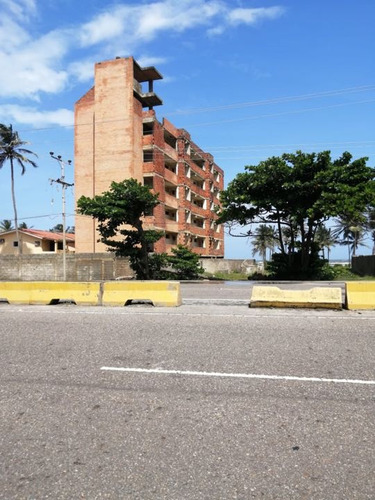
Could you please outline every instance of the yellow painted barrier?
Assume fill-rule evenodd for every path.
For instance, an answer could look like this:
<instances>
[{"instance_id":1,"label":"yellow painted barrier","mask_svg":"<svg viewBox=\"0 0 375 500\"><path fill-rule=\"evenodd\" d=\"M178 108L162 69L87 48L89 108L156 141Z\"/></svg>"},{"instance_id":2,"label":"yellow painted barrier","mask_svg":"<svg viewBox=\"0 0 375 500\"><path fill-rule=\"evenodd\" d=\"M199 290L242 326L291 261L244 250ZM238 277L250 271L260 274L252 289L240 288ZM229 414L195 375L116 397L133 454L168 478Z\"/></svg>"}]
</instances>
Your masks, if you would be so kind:
<instances>
[{"instance_id":1,"label":"yellow painted barrier","mask_svg":"<svg viewBox=\"0 0 375 500\"><path fill-rule=\"evenodd\" d=\"M102 305L119 306L127 305L132 302L141 301L148 301L152 302L154 306L180 306L182 302L180 290L180 283L171 281L115 281L111 282L105 282L103 285Z\"/></svg>"},{"instance_id":2,"label":"yellow painted barrier","mask_svg":"<svg viewBox=\"0 0 375 500\"><path fill-rule=\"evenodd\" d=\"M375 282L369 281L363 281L359 282L345 282L346 294L346 298L345 305L347 309L375 309Z\"/></svg>"},{"instance_id":3,"label":"yellow painted barrier","mask_svg":"<svg viewBox=\"0 0 375 500\"><path fill-rule=\"evenodd\" d=\"M307 290L286 290L270 286L254 286L250 302L250 307L270 307L293 308L319 308L342 309L342 292L340 288L317 287Z\"/></svg>"},{"instance_id":4,"label":"yellow painted barrier","mask_svg":"<svg viewBox=\"0 0 375 500\"><path fill-rule=\"evenodd\" d=\"M9 303L22 304L47 304L56 303L60 300L74 301L78 305L98 305L100 296L100 283L96 282L52 282L43 281L39 282L0 282L0 299L6 299Z\"/></svg>"}]
</instances>

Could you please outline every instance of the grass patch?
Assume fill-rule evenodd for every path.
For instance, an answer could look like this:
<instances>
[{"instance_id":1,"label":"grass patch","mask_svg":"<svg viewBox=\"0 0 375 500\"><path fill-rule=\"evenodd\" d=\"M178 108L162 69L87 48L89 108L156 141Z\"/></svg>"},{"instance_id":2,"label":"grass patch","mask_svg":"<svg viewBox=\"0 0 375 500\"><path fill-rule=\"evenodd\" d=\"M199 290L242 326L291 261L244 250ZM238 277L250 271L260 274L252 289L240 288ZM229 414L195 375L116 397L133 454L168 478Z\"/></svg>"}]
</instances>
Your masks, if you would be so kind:
<instances>
[{"instance_id":1,"label":"grass patch","mask_svg":"<svg viewBox=\"0 0 375 500\"><path fill-rule=\"evenodd\" d=\"M247 273L235 272L227 272L219 271L215 273L211 273L205 272L204 274L204 278L212 280L229 281L247 281L248 279L248 275Z\"/></svg>"},{"instance_id":2,"label":"grass patch","mask_svg":"<svg viewBox=\"0 0 375 500\"><path fill-rule=\"evenodd\" d=\"M331 278L335 281L375 281L375 276L363 276L353 272L349 266L345 266L337 264L331 267L332 269L333 278Z\"/></svg>"}]
</instances>

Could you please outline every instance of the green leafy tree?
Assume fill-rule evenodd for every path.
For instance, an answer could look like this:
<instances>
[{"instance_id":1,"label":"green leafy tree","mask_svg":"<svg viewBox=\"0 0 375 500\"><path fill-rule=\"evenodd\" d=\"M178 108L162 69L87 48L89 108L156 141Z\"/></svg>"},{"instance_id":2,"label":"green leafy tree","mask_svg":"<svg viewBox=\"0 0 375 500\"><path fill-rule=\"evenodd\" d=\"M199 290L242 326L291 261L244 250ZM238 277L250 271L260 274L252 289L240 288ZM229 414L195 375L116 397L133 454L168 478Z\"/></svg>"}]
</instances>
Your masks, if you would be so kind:
<instances>
[{"instance_id":1,"label":"green leafy tree","mask_svg":"<svg viewBox=\"0 0 375 500\"><path fill-rule=\"evenodd\" d=\"M151 213L154 207L159 204L158 195L151 193L150 189L134 179L127 179L121 182L112 182L109 190L92 198L83 196L77 201L78 213L91 216L98 220L98 230L101 237L99 241L103 242L112 251L118 256L128 257L132 268L135 272L138 279L150 279L149 254L149 247L163 236L163 232L154 230L145 230L143 226L143 217Z\"/></svg>"},{"instance_id":2,"label":"green leafy tree","mask_svg":"<svg viewBox=\"0 0 375 500\"><path fill-rule=\"evenodd\" d=\"M14 163L18 164L21 169L21 175L24 175L26 169L25 165L29 164L34 167L38 165L26 155L31 155L38 156L28 149L23 148L29 143L21 140L17 132L13 130L12 125L7 126L3 124L0 124L0 169L8 160L10 164L11 182L11 190L14 214L14 220L16 232L16 237L18 248L18 252L22 254L22 246L20 245L20 241L18 229L18 221L15 191L14 168Z\"/></svg>"},{"instance_id":3,"label":"green leafy tree","mask_svg":"<svg viewBox=\"0 0 375 500\"><path fill-rule=\"evenodd\" d=\"M277 238L275 230L273 226L265 224L260 224L255 230L252 238L253 250L253 256L260 253L263 263L264 268L266 264L267 250L269 250L271 254L275 247L276 239Z\"/></svg>"},{"instance_id":4,"label":"green leafy tree","mask_svg":"<svg viewBox=\"0 0 375 500\"><path fill-rule=\"evenodd\" d=\"M204 272L204 270L200 263L200 256L192 251L186 247L182 245L177 245L177 247L172 248L172 255L167 255L167 261L171 266L174 272L176 279L183 280L194 280L199 278Z\"/></svg>"},{"instance_id":5,"label":"green leafy tree","mask_svg":"<svg viewBox=\"0 0 375 500\"><path fill-rule=\"evenodd\" d=\"M257 166L245 166L245 172L238 174L235 178L221 194L222 208L218 222L225 223L234 221L242 226L257 224L272 224L276 227L278 248L284 268L289 271L291 276L310 276L317 261L316 256L319 250L315 237L318 227L331 218L345 214L353 218L358 217L364 212L367 206L375 206L375 170L366 165L367 158L352 160L352 155L346 151L339 159L333 161L329 151L308 154L298 151L294 154L284 154L279 157L273 157L261 162ZM289 230L289 242L285 244L284 233Z\"/></svg>"},{"instance_id":6,"label":"green leafy tree","mask_svg":"<svg viewBox=\"0 0 375 500\"><path fill-rule=\"evenodd\" d=\"M10 220L5 219L0 222L0 231L3 232L10 231L14 229L13 225L11 220Z\"/></svg>"}]
</instances>

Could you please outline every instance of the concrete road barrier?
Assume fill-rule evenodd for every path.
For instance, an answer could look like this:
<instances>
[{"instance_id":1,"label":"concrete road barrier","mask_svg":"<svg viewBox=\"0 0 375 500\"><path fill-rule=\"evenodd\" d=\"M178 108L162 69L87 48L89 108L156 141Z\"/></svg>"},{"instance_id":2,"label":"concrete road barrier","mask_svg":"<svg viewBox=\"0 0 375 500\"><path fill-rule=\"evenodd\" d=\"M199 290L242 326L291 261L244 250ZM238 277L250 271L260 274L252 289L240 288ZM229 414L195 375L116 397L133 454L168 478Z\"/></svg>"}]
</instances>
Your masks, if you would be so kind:
<instances>
[{"instance_id":1,"label":"concrete road barrier","mask_svg":"<svg viewBox=\"0 0 375 500\"><path fill-rule=\"evenodd\" d=\"M345 282L346 296L345 305L347 309L375 309L375 282L369 281L365 281L361 282Z\"/></svg>"},{"instance_id":2,"label":"concrete road barrier","mask_svg":"<svg viewBox=\"0 0 375 500\"><path fill-rule=\"evenodd\" d=\"M319 308L342 309L342 293L341 288L315 287L308 290L286 290L271 286L254 286L250 302L250 307L260 307L301 308Z\"/></svg>"},{"instance_id":3,"label":"concrete road barrier","mask_svg":"<svg viewBox=\"0 0 375 500\"><path fill-rule=\"evenodd\" d=\"M155 306L169 306L173 307L180 306L182 302L179 282L165 281L118 281L114 282L107 282L103 283L102 305L117 306L121 306L128 305L135 302L150 302Z\"/></svg>"},{"instance_id":4,"label":"concrete road barrier","mask_svg":"<svg viewBox=\"0 0 375 500\"><path fill-rule=\"evenodd\" d=\"M61 301L71 301L79 305L98 305L100 294L100 282L52 282L42 281L40 282L0 282L0 299L6 300L10 303L15 304L52 304Z\"/></svg>"},{"instance_id":5,"label":"concrete road barrier","mask_svg":"<svg viewBox=\"0 0 375 500\"><path fill-rule=\"evenodd\" d=\"M162 281L98 282L43 282L0 282L0 300L5 300L12 304L54 304L60 301L71 301L78 305L102 305L123 306L135 302L150 302L156 306L181 306L180 282Z\"/></svg>"}]
</instances>

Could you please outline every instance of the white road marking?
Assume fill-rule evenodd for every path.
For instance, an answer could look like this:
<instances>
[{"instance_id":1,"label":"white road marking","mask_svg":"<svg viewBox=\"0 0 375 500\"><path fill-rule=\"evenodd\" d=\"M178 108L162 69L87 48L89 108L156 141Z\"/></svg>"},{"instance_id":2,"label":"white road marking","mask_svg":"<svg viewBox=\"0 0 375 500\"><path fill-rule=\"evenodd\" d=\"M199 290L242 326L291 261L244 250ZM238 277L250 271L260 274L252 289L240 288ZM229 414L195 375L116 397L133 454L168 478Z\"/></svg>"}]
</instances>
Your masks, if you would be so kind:
<instances>
[{"instance_id":1,"label":"white road marking","mask_svg":"<svg viewBox=\"0 0 375 500\"><path fill-rule=\"evenodd\" d=\"M254 374L229 373L211 372L186 371L178 370L155 369L135 368L111 367L101 367L101 370L106 371L114 371L136 373L154 374L175 375L198 376L212 377L231 378L257 379L266 380L298 381L305 382L337 383L346 384L375 385L375 380L338 379L311 377L285 376L276 375Z\"/></svg>"}]
</instances>

